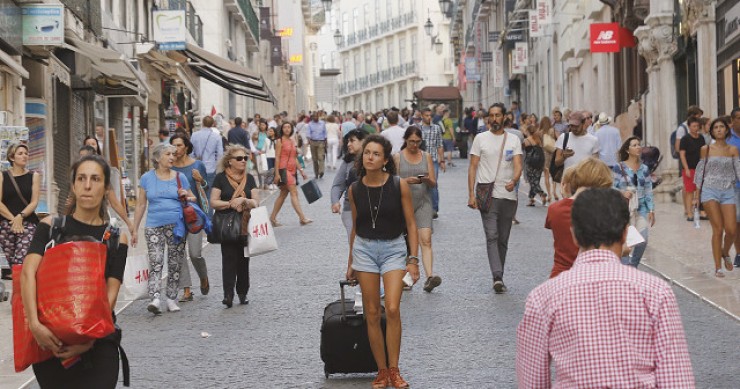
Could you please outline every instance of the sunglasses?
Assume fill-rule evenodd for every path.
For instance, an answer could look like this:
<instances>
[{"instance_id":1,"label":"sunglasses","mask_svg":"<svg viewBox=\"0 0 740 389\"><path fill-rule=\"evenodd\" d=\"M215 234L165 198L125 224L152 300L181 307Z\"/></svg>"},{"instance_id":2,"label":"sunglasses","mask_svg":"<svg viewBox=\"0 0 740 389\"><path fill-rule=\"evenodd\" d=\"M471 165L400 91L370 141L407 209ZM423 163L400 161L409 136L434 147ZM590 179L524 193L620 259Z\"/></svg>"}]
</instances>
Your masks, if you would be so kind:
<instances>
[{"instance_id":1,"label":"sunglasses","mask_svg":"<svg viewBox=\"0 0 740 389\"><path fill-rule=\"evenodd\" d=\"M247 161L248 159L248 157L246 156L235 156L237 157L233 157L233 159L239 162L243 161Z\"/></svg>"}]
</instances>

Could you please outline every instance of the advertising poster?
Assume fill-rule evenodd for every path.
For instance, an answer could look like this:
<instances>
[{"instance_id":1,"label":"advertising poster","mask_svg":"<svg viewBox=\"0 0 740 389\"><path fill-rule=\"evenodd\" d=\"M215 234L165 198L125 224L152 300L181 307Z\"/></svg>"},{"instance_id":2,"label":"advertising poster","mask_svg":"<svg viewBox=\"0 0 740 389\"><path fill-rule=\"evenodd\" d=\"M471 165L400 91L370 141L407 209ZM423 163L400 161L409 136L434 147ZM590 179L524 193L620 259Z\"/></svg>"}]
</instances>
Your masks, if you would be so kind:
<instances>
[{"instance_id":1,"label":"advertising poster","mask_svg":"<svg viewBox=\"0 0 740 389\"><path fill-rule=\"evenodd\" d=\"M187 38L186 17L185 10L158 10L152 12L153 30L153 35L155 42L157 42L160 50L164 51L169 50L185 50Z\"/></svg>"},{"instance_id":2,"label":"advertising poster","mask_svg":"<svg viewBox=\"0 0 740 389\"><path fill-rule=\"evenodd\" d=\"M62 45L64 42L64 5L32 4L34 5L26 5L21 8L22 20L22 37L23 45Z\"/></svg>"}]
</instances>

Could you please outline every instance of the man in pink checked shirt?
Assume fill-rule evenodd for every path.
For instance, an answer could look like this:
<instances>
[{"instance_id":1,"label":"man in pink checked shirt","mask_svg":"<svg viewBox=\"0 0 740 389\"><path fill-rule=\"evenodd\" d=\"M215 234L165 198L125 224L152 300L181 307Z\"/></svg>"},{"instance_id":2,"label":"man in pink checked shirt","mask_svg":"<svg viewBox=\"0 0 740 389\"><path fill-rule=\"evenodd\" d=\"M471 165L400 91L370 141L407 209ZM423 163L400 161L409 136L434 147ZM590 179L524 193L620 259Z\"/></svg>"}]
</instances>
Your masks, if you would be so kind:
<instances>
[{"instance_id":1,"label":"man in pink checked shirt","mask_svg":"<svg viewBox=\"0 0 740 389\"><path fill-rule=\"evenodd\" d=\"M517 350L516 365L519 388L695 388L694 377L677 302L669 285L656 277L622 264L620 258L629 223L629 208L620 193L612 189L589 189L579 194L572 207L572 231L581 251L571 269L535 288L527 299L524 316L517 329ZM550 363L555 369L555 383L551 382Z\"/></svg>"}]
</instances>

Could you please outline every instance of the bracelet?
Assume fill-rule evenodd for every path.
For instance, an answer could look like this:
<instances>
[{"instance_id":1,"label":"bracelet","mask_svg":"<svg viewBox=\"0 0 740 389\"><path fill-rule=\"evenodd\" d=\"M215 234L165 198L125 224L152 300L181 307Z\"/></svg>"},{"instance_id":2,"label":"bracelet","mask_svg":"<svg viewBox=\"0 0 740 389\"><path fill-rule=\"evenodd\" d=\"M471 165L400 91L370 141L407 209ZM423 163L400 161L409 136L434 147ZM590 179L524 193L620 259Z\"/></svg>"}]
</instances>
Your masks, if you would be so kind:
<instances>
[{"instance_id":1,"label":"bracelet","mask_svg":"<svg viewBox=\"0 0 740 389\"><path fill-rule=\"evenodd\" d=\"M416 256L408 256L406 260L406 264L409 265L411 264L418 265L419 261L419 258Z\"/></svg>"}]
</instances>

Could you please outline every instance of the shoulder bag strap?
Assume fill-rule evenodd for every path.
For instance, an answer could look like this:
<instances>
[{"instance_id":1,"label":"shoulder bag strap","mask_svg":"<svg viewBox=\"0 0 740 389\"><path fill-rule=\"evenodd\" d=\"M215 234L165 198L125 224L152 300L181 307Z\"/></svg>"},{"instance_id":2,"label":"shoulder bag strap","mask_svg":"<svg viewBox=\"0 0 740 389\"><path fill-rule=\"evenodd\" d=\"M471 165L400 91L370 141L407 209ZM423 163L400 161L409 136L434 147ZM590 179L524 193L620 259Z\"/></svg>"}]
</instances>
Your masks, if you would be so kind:
<instances>
[{"instance_id":1,"label":"shoulder bag strap","mask_svg":"<svg viewBox=\"0 0 740 389\"><path fill-rule=\"evenodd\" d=\"M620 171L623 178L628 186L629 186L629 181L626 175L626 172L624 171L623 162L619 162Z\"/></svg>"},{"instance_id":2,"label":"shoulder bag strap","mask_svg":"<svg viewBox=\"0 0 740 389\"><path fill-rule=\"evenodd\" d=\"M29 204L29 203L23 196L15 179L12 173L13 172L7 171L9 179L14 187L19 197L25 205L26 206L30 205Z\"/></svg>"},{"instance_id":3,"label":"shoulder bag strap","mask_svg":"<svg viewBox=\"0 0 740 389\"><path fill-rule=\"evenodd\" d=\"M212 131L209 127L209 134L206 140L204 146L202 151L201 149L201 155L199 156L196 155L196 158L200 160L202 160L203 156L205 153L207 148L208 142L210 138L213 134L213 129Z\"/></svg>"},{"instance_id":4,"label":"shoulder bag strap","mask_svg":"<svg viewBox=\"0 0 740 389\"><path fill-rule=\"evenodd\" d=\"M504 138L500 149L500 153L494 178L494 182L496 181L501 163L503 156L506 142L508 134L507 132L504 132Z\"/></svg>"},{"instance_id":5,"label":"shoulder bag strap","mask_svg":"<svg viewBox=\"0 0 740 389\"><path fill-rule=\"evenodd\" d=\"M705 163L703 169L701 182L698 189L699 199L701 196L701 192L703 188L704 179L706 175L707 171L707 167L709 154L711 145L707 145L707 152L705 156L704 163Z\"/></svg>"}]
</instances>

